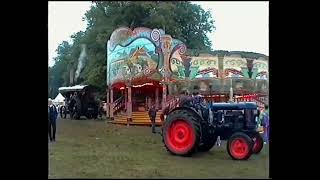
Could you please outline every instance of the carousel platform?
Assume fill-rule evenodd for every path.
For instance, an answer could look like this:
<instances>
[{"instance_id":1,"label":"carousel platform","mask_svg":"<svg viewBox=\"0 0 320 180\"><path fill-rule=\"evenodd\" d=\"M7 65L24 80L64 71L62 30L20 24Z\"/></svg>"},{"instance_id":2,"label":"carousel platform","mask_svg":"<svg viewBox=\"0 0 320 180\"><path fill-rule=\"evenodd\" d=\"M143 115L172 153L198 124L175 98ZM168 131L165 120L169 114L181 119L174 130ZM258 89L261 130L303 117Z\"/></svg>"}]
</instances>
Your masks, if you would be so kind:
<instances>
[{"instance_id":1,"label":"carousel platform","mask_svg":"<svg viewBox=\"0 0 320 180\"><path fill-rule=\"evenodd\" d=\"M150 122L149 116L147 111L144 111L140 112L132 112L132 121L128 123L130 124L128 125L135 125L146 126L150 126L151 124L151 120ZM109 121L114 124L127 125L127 115L125 114L119 114L115 116L113 121ZM156 120L156 124L157 126L161 126L162 124L160 117L161 112L158 111L157 113Z\"/></svg>"}]
</instances>

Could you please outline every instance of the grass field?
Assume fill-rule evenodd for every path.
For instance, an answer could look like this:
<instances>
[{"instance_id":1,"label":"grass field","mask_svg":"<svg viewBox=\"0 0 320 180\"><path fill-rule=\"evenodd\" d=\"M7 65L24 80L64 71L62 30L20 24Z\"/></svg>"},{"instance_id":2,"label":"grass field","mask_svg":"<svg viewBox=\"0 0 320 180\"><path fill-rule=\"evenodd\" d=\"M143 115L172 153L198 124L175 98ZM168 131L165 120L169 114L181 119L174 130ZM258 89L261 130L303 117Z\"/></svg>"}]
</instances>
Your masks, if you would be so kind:
<instances>
[{"instance_id":1,"label":"grass field","mask_svg":"<svg viewBox=\"0 0 320 180\"><path fill-rule=\"evenodd\" d=\"M213 147L209 152L203 153L198 153L191 157L182 157L170 155L165 149L162 142L160 134L152 134L149 127L126 126L114 125L104 121L92 120L66 120L58 119L57 123L57 142L49 144L49 178L268 178L269 163L268 148L266 145L260 155L253 155L248 161L235 161L230 158L226 150L225 143L220 147Z\"/></svg>"}]
</instances>

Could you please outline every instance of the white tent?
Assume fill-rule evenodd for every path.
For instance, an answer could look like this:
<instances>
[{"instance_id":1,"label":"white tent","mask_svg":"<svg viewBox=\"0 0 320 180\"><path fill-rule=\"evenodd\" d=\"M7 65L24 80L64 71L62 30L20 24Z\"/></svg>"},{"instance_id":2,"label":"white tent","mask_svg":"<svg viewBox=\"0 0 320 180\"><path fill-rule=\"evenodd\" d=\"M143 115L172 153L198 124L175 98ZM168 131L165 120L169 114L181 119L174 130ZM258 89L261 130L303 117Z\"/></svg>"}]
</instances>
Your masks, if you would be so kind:
<instances>
[{"instance_id":1,"label":"white tent","mask_svg":"<svg viewBox=\"0 0 320 180\"><path fill-rule=\"evenodd\" d=\"M53 101L55 103L63 103L65 98L63 96L60 92Z\"/></svg>"}]
</instances>

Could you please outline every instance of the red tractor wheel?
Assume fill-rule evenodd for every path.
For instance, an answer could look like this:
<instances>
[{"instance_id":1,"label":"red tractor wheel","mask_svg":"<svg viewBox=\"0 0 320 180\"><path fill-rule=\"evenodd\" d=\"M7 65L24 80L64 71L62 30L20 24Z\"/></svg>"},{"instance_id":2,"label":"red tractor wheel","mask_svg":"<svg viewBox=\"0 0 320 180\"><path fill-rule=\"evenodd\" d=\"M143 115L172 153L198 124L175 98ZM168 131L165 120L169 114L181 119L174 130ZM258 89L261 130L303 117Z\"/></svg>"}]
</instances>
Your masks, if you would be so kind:
<instances>
[{"instance_id":1,"label":"red tractor wheel","mask_svg":"<svg viewBox=\"0 0 320 180\"><path fill-rule=\"evenodd\" d=\"M238 160L245 160L249 158L252 154L253 141L252 140L249 136L244 133L240 132L235 132L229 139L227 145L227 149L228 153L233 159Z\"/></svg>"},{"instance_id":2,"label":"red tractor wheel","mask_svg":"<svg viewBox=\"0 0 320 180\"><path fill-rule=\"evenodd\" d=\"M260 134L261 133L256 132L258 133L254 133L251 137L253 141L253 145L252 152L255 154L259 154L261 151L263 147L263 139Z\"/></svg>"},{"instance_id":3,"label":"red tractor wheel","mask_svg":"<svg viewBox=\"0 0 320 180\"><path fill-rule=\"evenodd\" d=\"M163 132L163 139L166 149L173 154L180 155L190 155L195 152L198 147L200 139L200 126L195 118L192 113L188 112L188 110L181 109L171 112L167 117L164 125Z\"/></svg>"}]
</instances>

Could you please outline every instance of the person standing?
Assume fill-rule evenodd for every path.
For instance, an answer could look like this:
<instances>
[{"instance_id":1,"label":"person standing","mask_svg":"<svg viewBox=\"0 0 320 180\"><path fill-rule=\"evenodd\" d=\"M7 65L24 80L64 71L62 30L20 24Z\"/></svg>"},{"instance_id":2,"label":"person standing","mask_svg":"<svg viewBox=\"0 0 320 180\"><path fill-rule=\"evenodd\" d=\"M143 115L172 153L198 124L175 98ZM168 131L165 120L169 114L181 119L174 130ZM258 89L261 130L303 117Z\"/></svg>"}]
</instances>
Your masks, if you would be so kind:
<instances>
[{"instance_id":1,"label":"person standing","mask_svg":"<svg viewBox=\"0 0 320 180\"><path fill-rule=\"evenodd\" d=\"M49 119L48 126L48 130L50 141L50 142L55 141L56 127L56 120L58 115L57 108L53 104L51 99L49 97L48 108L48 121Z\"/></svg>"},{"instance_id":2,"label":"person standing","mask_svg":"<svg viewBox=\"0 0 320 180\"><path fill-rule=\"evenodd\" d=\"M58 106L58 111L60 115L60 118L63 118L63 106L61 105Z\"/></svg>"},{"instance_id":3,"label":"person standing","mask_svg":"<svg viewBox=\"0 0 320 180\"><path fill-rule=\"evenodd\" d=\"M212 106L213 105L212 100L209 100L207 104L207 107L209 111L209 121L211 125L213 121L213 117Z\"/></svg>"},{"instance_id":4,"label":"person standing","mask_svg":"<svg viewBox=\"0 0 320 180\"><path fill-rule=\"evenodd\" d=\"M214 117L213 112L213 102L214 104L213 100L209 100L207 104L207 107L209 111L209 116L210 124L214 123L213 122L213 117L214 119L213 115ZM217 146L221 146L221 143L220 136L217 136L216 146L217 144Z\"/></svg>"},{"instance_id":5,"label":"person standing","mask_svg":"<svg viewBox=\"0 0 320 180\"><path fill-rule=\"evenodd\" d=\"M269 127L270 129L269 122L269 112L268 105L265 105L265 109L263 114L262 116L262 120L261 124L263 127L263 132L264 142L265 144L269 143Z\"/></svg>"},{"instance_id":6,"label":"person standing","mask_svg":"<svg viewBox=\"0 0 320 180\"><path fill-rule=\"evenodd\" d=\"M155 128L155 122L157 110L156 110L154 105L153 104L149 110L149 115L152 125L152 133L156 133Z\"/></svg>"}]
</instances>

